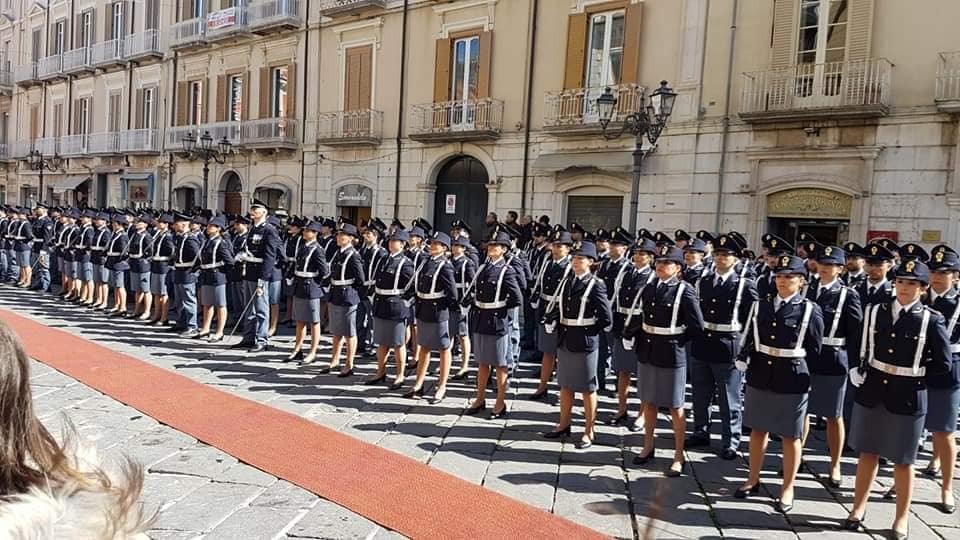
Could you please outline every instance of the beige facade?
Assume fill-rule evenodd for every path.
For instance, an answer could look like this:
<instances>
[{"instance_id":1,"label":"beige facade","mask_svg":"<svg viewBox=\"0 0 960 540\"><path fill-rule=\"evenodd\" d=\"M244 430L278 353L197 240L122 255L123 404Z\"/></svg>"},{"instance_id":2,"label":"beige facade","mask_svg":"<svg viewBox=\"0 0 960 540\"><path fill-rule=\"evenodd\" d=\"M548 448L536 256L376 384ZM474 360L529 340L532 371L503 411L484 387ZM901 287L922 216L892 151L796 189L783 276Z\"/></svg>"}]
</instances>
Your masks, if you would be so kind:
<instances>
[{"instance_id":1,"label":"beige facade","mask_svg":"<svg viewBox=\"0 0 960 540\"><path fill-rule=\"evenodd\" d=\"M301 0L256 0L250 4L197 0L159 5L160 55L39 80L22 80L32 60L32 28L43 30L41 62L56 50L56 20L76 23L85 3L25 4L0 23L0 44L12 41L0 112L6 112L6 200L18 200L37 179L22 160L25 148L50 146L49 138L59 136L58 149L75 152L80 127L94 146L119 128L115 154L69 156L59 193L84 173L105 182L88 196L98 204L122 204L129 200L124 178L152 177L151 202L157 206L202 204L202 165L171 156L188 132L229 138L236 151L222 164L210 164L207 206L236 211L255 197L306 215L425 217L442 225L459 216L477 222L485 212L513 210L596 226L629 222L633 136L605 140L594 103L604 87L612 86L619 100L613 124L642 107L641 97L666 79L679 95L668 128L653 148L646 142L638 201L638 226L659 229L741 230L754 240L767 229L791 236L804 229L826 241L861 240L869 234L895 234L902 240L960 243L960 181L957 176L960 63L949 22L960 16L960 3L934 0L922 10L897 0L407 0L318 0L308 3ZM143 3L130 3L123 38L152 29ZM156 87L156 141L137 129L144 129L142 90ZM93 44L104 42L109 4L90 4L98 18ZM77 126L75 102L88 95L92 100L92 122ZM41 109L39 135L31 133L31 109ZM130 155L121 145L125 139L150 148ZM119 92L122 105L117 121L110 101Z\"/></svg>"}]
</instances>

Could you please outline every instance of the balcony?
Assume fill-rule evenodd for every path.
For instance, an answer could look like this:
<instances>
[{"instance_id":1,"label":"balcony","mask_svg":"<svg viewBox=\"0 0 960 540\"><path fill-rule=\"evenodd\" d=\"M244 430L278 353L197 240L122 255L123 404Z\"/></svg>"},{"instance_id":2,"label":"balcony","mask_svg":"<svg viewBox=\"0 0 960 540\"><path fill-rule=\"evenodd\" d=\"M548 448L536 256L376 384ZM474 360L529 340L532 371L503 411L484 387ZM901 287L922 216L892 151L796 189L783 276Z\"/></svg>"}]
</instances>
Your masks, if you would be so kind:
<instances>
[{"instance_id":1,"label":"balcony","mask_svg":"<svg viewBox=\"0 0 960 540\"><path fill-rule=\"evenodd\" d=\"M283 118L268 118L242 122L240 144L246 148L295 149L299 147L298 128L298 123L295 119Z\"/></svg>"},{"instance_id":2,"label":"balcony","mask_svg":"<svg viewBox=\"0 0 960 540\"><path fill-rule=\"evenodd\" d=\"M207 43L206 38L206 17L199 17L176 23L170 28L170 47L174 49L187 49L204 45Z\"/></svg>"},{"instance_id":3,"label":"balcony","mask_svg":"<svg viewBox=\"0 0 960 540\"><path fill-rule=\"evenodd\" d=\"M31 86L40 82L38 78L37 63L35 62L19 65L14 68L13 77L16 83L21 86Z\"/></svg>"},{"instance_id":4,"label":"balcony","mask_svg":"<svg viewBox=\"0 0 960 540\"><path fill-rule=\"evenodd\" d=\"M44 138L38 138L34 141L33 148L45 156L54 154L60 152L59 138L55 137L46 137Z\"/></svg>"},{"instance_id":5,"label":"balcony","mask_svg":"<svg viewBox=\"0 0 960 540\"><path fill-rule=\"evenodd\" d=\"M64 77L63 69L63 55L57 54L40 59L38 63L38 78L42 81L49 81Z\"/></svg>"},{"instance_id":6,"label":"balcony","mask_svg":"<svg viewBox=\"0 0 960 540\"><path fill-rule=\"evenodd\" d=\"M150 29L143 32L129 35L124 39L123 52L125 58L130 61L138 61L155 58L159 59L164 57L164 52L161 47L161 31L154 29Z\"/></svg>"},{"instance_id":7,"label":"balcony","mask_svg":"<svg viewBox=\"0 0 960 540\"><path fill-rule=\"evenodd\" d=\"M960 51L940 53L935 88L935 100L938 110L949 113L960 113Z\"/></svg>"},{"instance_id":8,"label":"balcony","mask_svg":"<svg viewBox=\"0 0 960 540\"><path fill-rule=\"evenodd\" d=\"M119 132L101 132L88 135L87 152L90 155L111 155L119 153Z\"/></svg>"},{"instance_id":9,"label":"balcony","mask_svg":"<svg viewBox=\"0 0 960 540\"><path fill-rule=\"evenodd\" d=\"M503 101L487 98L482 98L474 101L453 101L415 105L411 106L410 138L417 141L426 142L442 141L449 142L498 139L502 130Z\"/></svg>"},{"instance_id":10,"label":"balcony","mask_svg":"<svg viewBox=\"0 0 960 540\"><path fill-rule=\"evenodd\" d=\"M0 69L0 95L12 95L13 85L13 75L10 70L6 69Z\"/></svg>"},{"instance_id":11,"label":"balcony","mask_svg":"<svg viewBox=\"0 0 960 540\"><path fill-rule=\"evenodd\" d=\"M69 135L61 137L59 141L59 153L65 157L83 157L88 151L88 134L77 134L75 135ZM37 141L39 145L40 140ZM45 154L48 152L42 152Z\"/></svg>"},{"instance_id":12,"label":"balcony","mask_svg":"<svg viewBox=\"0 0 960 540\"><path fill-rule=\"evenodd\" d=\"M595 87L563 90L558 92L548 92L545 96L544 131L557 136L572 136L595 135L604 132L598 120L597 99L604 93L605 87ZM645 88L634 84L611 86L611 91L617 98L617 104L610 122L615 129L627 116L641 110L644 104Z\"/></svg>"},{"instance_id":13,"label":"balcony","mask_svg":"<svg viewBox=\"0 0 960 540\"><path fill-rule=\"evenodd\" d=\"M247 9L248 25L253 32L260 34L266 34L299 28L302 24L303 20L299 12L299 0L254 0Z\"/></svg>"},{"instance_id":14,"label":"balcony","mask_svg":"<svg viewBox=\"0 0 960 540\"><path fill-rule=\"evenodd\" d=\"M63 72L66 74L80 74L94 71L95 70L91 62L90 51L86 46L66 52L63 57Z\"/></svg>"},{"instance_id":15,"label":"balcony","mask_svg":"<svg viewBox=\"0 0 960 540\"><path fill-rule=\"evenodd\" d=\"M884 58L870 60L816 64L802 64L789 67L743 74L740 115L745 122L768 122L810 120L829 116L831 119L874 118L887 115L890 109L892 64Z\"/></svg>"},{"instance_id":16,"label":"balcony","mask_svg":"<svg viewBox=\"0 0 960 540\"><path fill-rule=\"evenodd\" d=\"M26 158L33 148L33 142L29 141L18 141L8 145L10 159L21 159Z\"/></svg>"},{"instance_id":17,"label":"balcony","mask_svg":"<svg viewBox=\"0 0 960 540\"><path fill-rule=\"evenodd\" d=\"M11 150L10 146L5 143L0 143L0 161L5 162L11 160L11 153L10 155Z\"/></svg>"},{"instance_id":18,"label":"balcony","mask_svg":"<svg viewBox=\"0 0 960 540\"><path fill-rule=\"evenodd\" d=\"M119 39L114 39L91 45L90 61L93 66L101 68L106 68L125 65L125 61L123 57L123 42Z\"/></svg>"},{"instance_id":19,"label":"balcony","mask_svg":"<svg viewBox=\"0 0 960 540\"><path fill-rule=\"evenodd\" d=\"M364 14L365 12L385 9L388 0L326 0L320 4L320 15L333 18Z\"/></svg>"},{"instance_id":20,"label":"balcony","mask_svg":"<svg viewBox=\"0 0 960 540\"><path fill-rule=\"evenodd\" d=\"M204 124L197 126L178 126L166 129L166 134L164 148L167 150L177 151L182 150L183 146L182 142L188 133L192 133L197 139L208 131L215 144L224 137L235 147L241 146L241 122L218 122Z\"/></svg>"},{"instance_id":21,"label":"balcony","mask_svg":"<svg viewBox=\"0 0 960 540\"><path fill-rule=\"evenodd\" d=\"M199 138L203 133L203 126L190 125L192 126L175 126L167 128L165 132L164 149L171 151L181 151L183 148L183 139L189 134L193 134L194 137Z\"/></svg>"},{"instance_id":22,"label":"balcony","mask_svg":"<svg viewBox=\"0 0 960 540\"><path fill-rule=\"evenodd\" d=\"M155 129L122 130L119 135L119 151L126 154L156 154L160 152L160 141L159 130Z\"/></svg>"},{"instance_id":23,"label":"balcony","mask_svg":"<svg viewBox=\"0 0 960 540\"><path fill-rule=\"evenodd\" d=\"M245 7L241 6L235 6L207 14L206 23L206 36L208 42L218 41L233 38L244 35L248 35L250 32L247 22L247 11Z\"/></svg>"},{"instance_id":24,"label":"balcony","mask_svg":"<svg viewBox=\"0 0 960 540\"><path fill-rule=\"evenodd\" d=\"M316 142L327 146L375 146L381 143L383 112L366 109L353 111L341 111L321 113L316 123L315 136Z\"/></svg>"}]
</instances>

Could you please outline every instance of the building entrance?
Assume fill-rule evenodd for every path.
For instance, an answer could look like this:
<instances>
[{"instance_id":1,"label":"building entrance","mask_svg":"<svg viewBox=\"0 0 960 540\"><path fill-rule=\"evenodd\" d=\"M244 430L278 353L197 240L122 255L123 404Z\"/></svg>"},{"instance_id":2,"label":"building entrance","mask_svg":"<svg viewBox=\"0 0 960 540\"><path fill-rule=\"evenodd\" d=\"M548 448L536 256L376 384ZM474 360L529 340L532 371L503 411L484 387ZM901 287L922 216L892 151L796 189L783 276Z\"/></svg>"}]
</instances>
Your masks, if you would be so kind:
<instances>
[{"instance_id":1,"label":"building entrance","mask_svg":"<svg viewBox=\"0 0 960 540\"><path fill-rule=\"evenodd\" d=\"M765 232L773 233L794 245L801 233L807 233L813 236L819 243L827 245L839 245L849 240L849 229L853 198L843 193L819 188L798 188L773 193L767 196L767 219Z\"/></svg>"},{"instance_id":2,"label":"building entrance","mask_svg":"<svg viewBox=\"0 0 960 540\"><path fill-rule=\"evenodd\" d=\"M840 245L848 240L849 220L808 220L785 218L768 218L767 231L780 237L796 246L800 233L806 233L811 235L820 243L826 245Z\"/></svg>"}]
</instances>

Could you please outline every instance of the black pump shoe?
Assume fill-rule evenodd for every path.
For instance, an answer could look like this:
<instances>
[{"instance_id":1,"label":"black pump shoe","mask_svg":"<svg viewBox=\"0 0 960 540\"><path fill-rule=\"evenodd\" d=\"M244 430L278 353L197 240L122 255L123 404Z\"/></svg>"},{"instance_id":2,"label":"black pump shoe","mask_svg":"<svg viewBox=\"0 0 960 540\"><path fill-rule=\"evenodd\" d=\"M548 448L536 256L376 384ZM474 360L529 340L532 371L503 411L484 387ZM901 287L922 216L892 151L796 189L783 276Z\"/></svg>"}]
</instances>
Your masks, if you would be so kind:
<instances>
[{"instance_id":1,"label":"black pump shoe","mask_svg":"<svg viewBox=\"0 0 960 540\"><path fill-rule=\"evenodd\" d=\"M542 434L543 438L548 439L558 439L568 437L571 433L571 428L572 427L568 426L561 430L557 430L546 432Z\"/></svg>"},{"instance_id":2,"label":"black pump shoe","mask_svg":"<svg viewBox=\"0 0 960 540\"><path fill-rule=\"evenodd\" d=\"M746 499L750 495L754 495L758 493L761 487L761 482L757 482L757 483L750 487L745 489L743 487L737 488L733 496L738 499Z\"/></svg>"}]
</instances>

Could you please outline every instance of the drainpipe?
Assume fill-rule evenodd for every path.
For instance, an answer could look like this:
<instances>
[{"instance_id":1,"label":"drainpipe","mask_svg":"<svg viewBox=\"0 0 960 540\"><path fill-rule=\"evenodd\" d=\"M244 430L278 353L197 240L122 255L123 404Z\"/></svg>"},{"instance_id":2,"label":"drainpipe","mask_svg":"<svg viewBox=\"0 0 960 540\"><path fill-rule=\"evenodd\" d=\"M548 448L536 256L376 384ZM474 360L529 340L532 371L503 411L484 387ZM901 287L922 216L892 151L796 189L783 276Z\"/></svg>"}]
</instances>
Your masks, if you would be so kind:
<instances>
[{"instance_id":1,"label":"drainpipe","mask_svg":"<svg viewBox=\"0 0 960 540\"><path fill-rule=\"evenodd\" d=\"M303 216L304 177L307 171L307 71L310 67L310 0L307 0L307 9L303 24L306 28L303 39L303 73L301 86L304 88L301 94L303 97L303 109L300 114L300 215ZM313 179L315 183L317 179L315 175Z\"/></svg>"},{"instance_id":2,"label":"drainpipe","mask_svg":"<svg viewBox=\"0 0 960 540\"><path fill-rule=\"evenodd\" d=\"M722 120L722 127L720 143L720 153L718 180L718 191L714 230L720 232L721 215L723 204L725 170L724 172L727 152L727 142L730 120L730 111L735 53L735 43L739 0L733 0L732 14L730 30L730 39L724 109Z\"/></svg>"},{"instance_id":3,"label":"drainpipe","mask_svg":"<svg viewBox=\"0 0 960 540\"><path fill-rule=\"evenodd\" d=\"M406 58L408 27L409 0L404 0L403 6L402 29L400 89L398 104L398 123L396 139L397 151L396 156L395 169L394 203L394 217L399 217L399 200L401 177L402 149L402 139L404 127L406 67L407 58Z\"/></svg>"},{"instance_id":4,"label":"drainpipe","mask_svg":"<svg viewBox=\"0 0 960 540\"><path fill-rule=\"evenodd\" d=\"M525 107L523 156L521 202L520 216L523 217L526 213L526 203L529 173L529 159L532 111L532 89L536 52L537 22L538 16L539 0L533 0L532 5L529 29L529 45L528 70L525 90L526 94Z\"/></svg>"}]
</instances>

